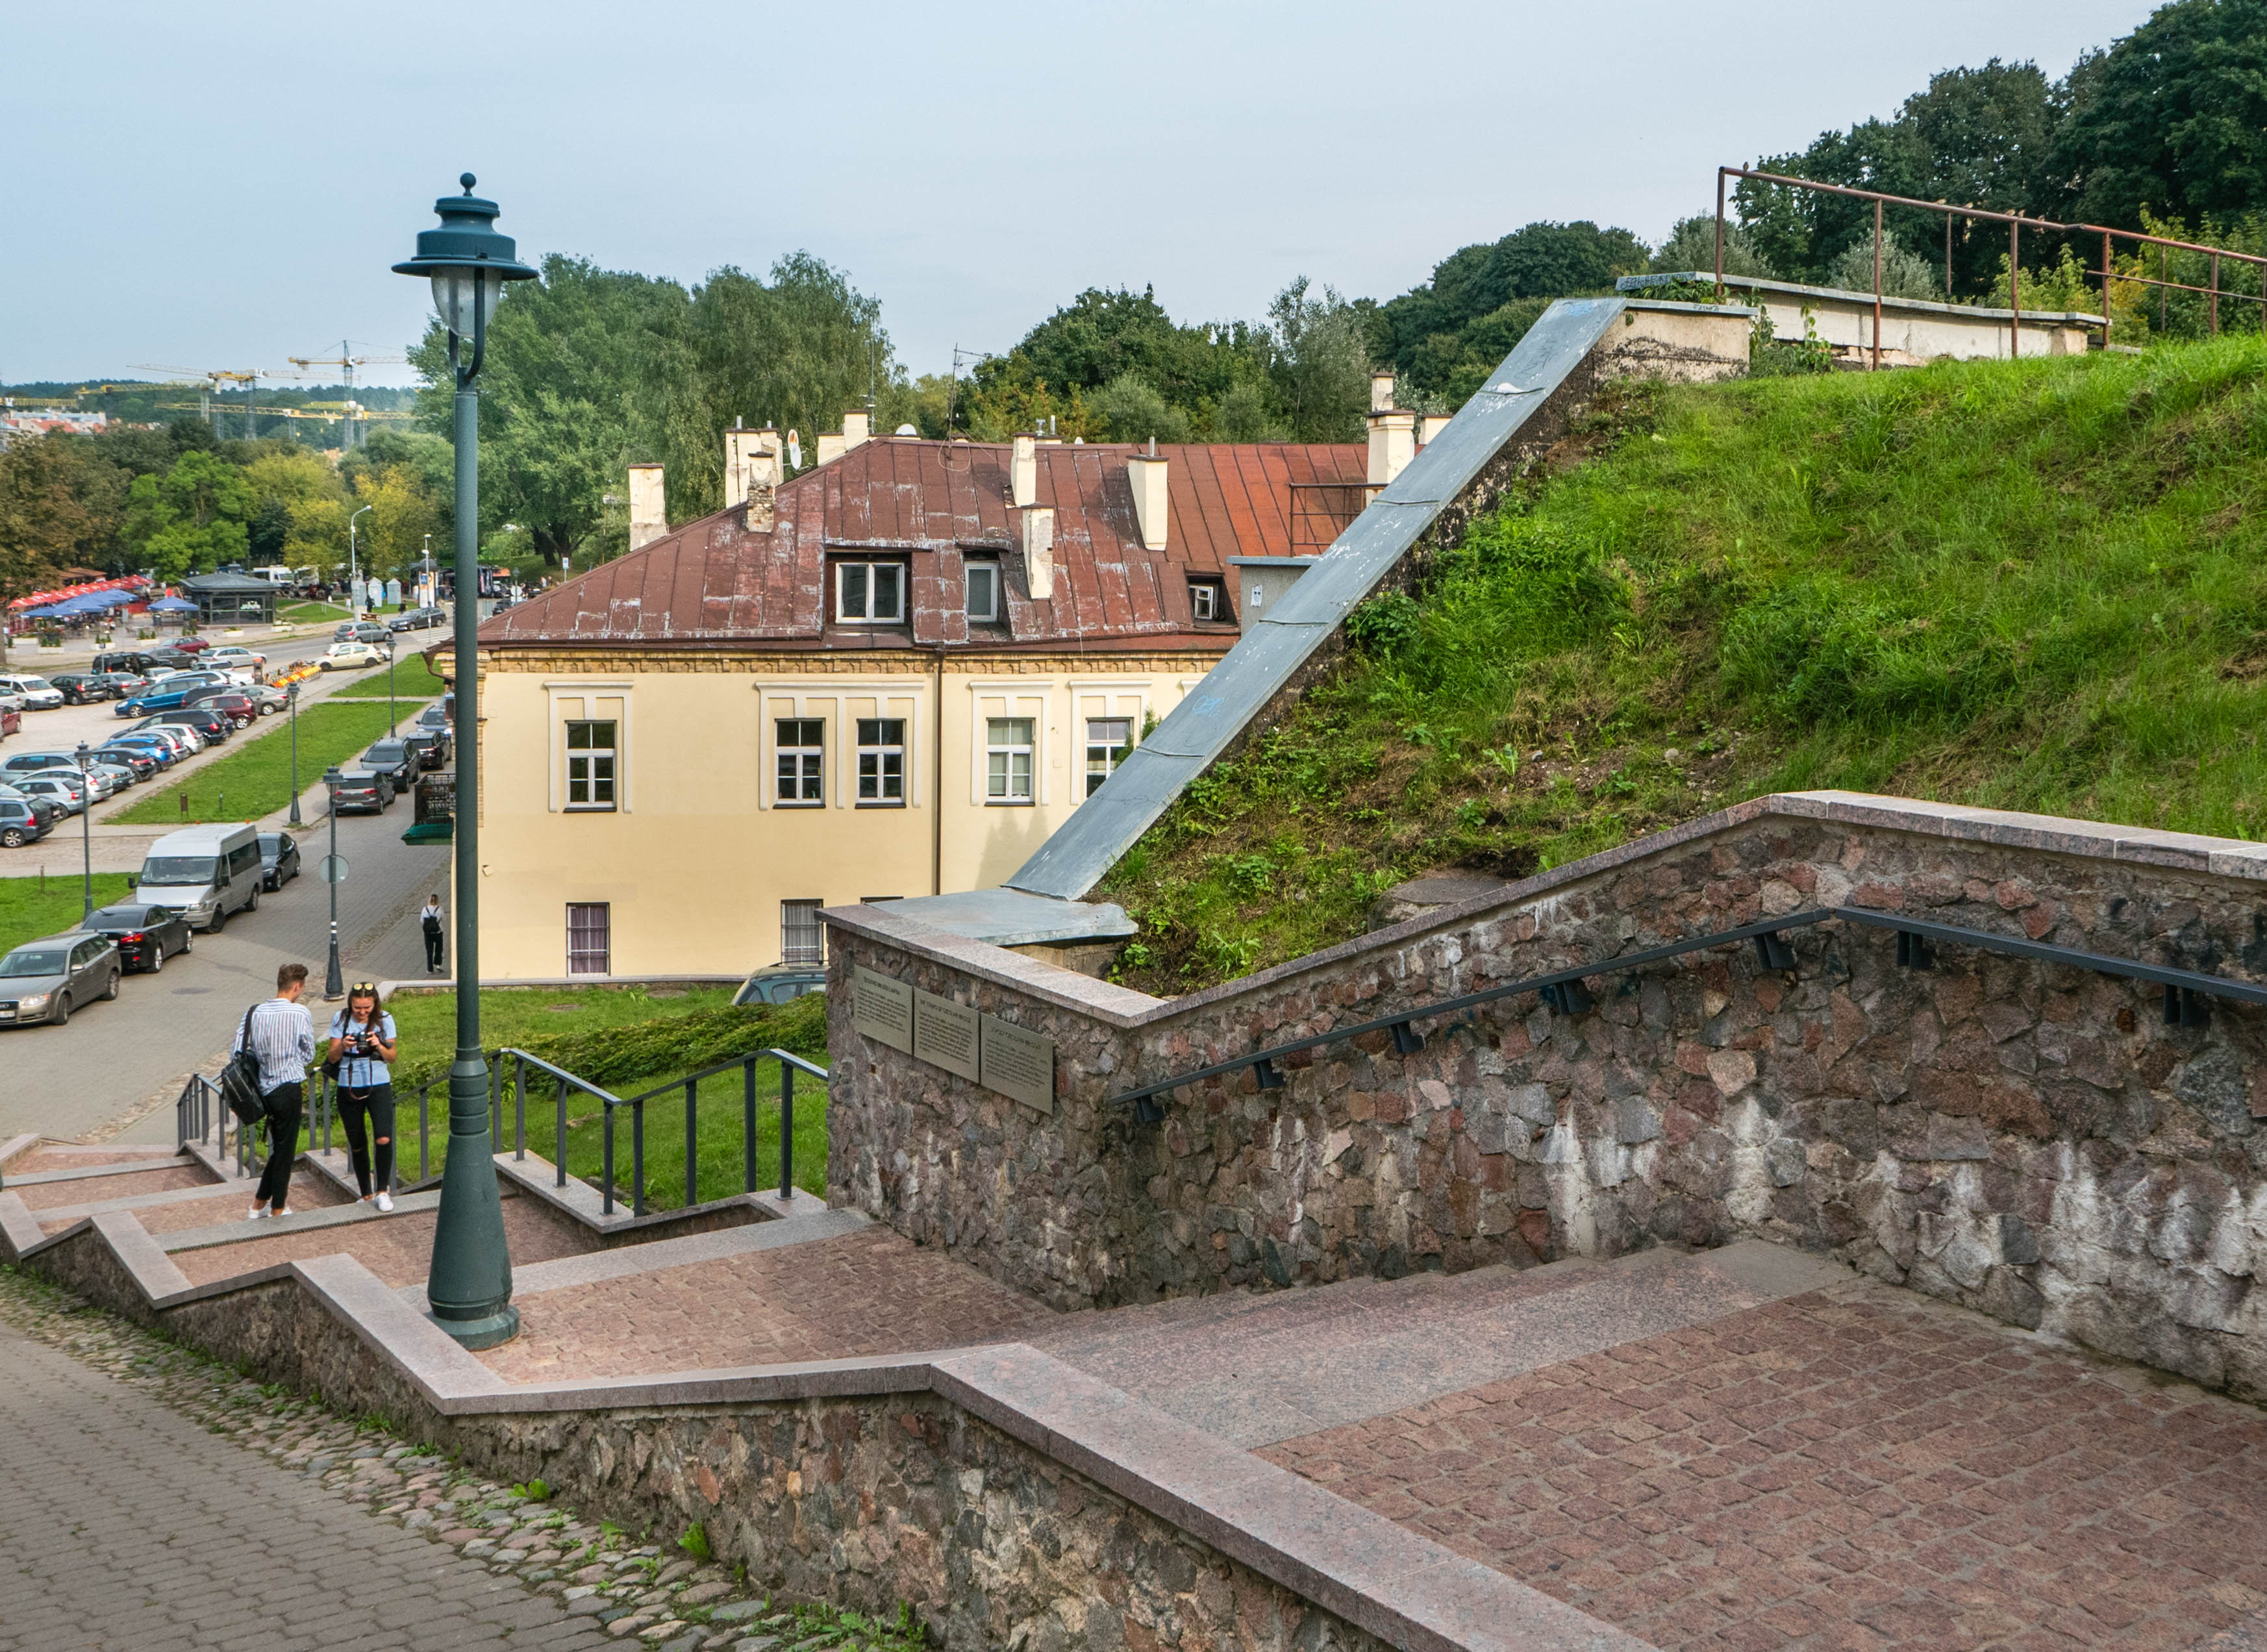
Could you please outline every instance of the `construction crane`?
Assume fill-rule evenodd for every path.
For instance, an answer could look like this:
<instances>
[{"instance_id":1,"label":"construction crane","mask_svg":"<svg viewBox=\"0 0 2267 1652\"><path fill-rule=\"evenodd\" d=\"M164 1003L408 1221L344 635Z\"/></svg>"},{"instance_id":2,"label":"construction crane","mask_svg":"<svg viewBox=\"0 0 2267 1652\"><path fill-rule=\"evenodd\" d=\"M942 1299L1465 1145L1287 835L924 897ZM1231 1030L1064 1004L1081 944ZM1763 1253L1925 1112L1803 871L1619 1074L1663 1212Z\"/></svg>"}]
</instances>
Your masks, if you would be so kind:
<instances>
[{"instance_id":1,"label":"construction crane","mask_svg":"<svg viewBox=\"0 0 2267 1652\"><path fill-rule=\"evenodd\" d=\"M404 356L368 354L357 356L351 354L348 341L341 340L341 356L329 358L287 357L294 365L304 368L315 365L334 365L341 369L344 386L349 393L342 440L343 447L348 451L360 444L358 425L371 415L352 400L350 393L354 386L354 369L358 366L375 363L403 363L407 359Z\"/></svg>"},{"instance_id":2,"label":"construction crane","mask_svg":"<svg viewBox=\"0 0 2267 1652\"><path fill-rule=\"evenodd\" d=\"M150 363L132 363L138 369L180 375L188 379L203 379L206 386L201 393L201 414L209 425L213 423L210 404L212 393L228 382L243 385L247 392L245 435L248 440L256 435L256 384L260 378L276 376L261 371L199 370Z\"/></svg>"}]
</instances>

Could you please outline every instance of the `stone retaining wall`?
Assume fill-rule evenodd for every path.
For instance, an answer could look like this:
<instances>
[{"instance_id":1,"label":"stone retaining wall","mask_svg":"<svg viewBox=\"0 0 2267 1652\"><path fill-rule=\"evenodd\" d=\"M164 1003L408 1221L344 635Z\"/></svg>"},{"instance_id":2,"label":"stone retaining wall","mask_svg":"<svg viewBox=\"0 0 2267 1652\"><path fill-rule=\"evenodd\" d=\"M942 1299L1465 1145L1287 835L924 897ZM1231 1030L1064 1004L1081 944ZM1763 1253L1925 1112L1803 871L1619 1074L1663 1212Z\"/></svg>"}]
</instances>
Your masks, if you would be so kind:
<instances>
[{"instance_id":1,"label":"stone retaining wall","mask_svg":"<svg viewBox=\"0 0 2267 1652\"><path fill-rule=\"evenodd\" d=\"M1068 1309L1206 1291L1764 1237L1831 1253L1870 1273L2212 1385L2267 1398L2267 1355L2249 1294L2267 1252L2265 1010L2213 1001L2208 1026L2166 1025L2157 987L1948 944L1926 971L1899 968L1895 935L1838 922L1790 932L1797 968L1767 971L1745 944L1595 981L1589 1011L1559 1016L1525 995L1423 1030L1427 1046L1405 1060L1381 1032L1289 1061L1282 1090L1259 1091L1249 1069L1176 1092L1163 1127L1142 1127L1111 1097L1148 1081L1405 1007L1815 907L1856 906L2238 979L2267 979L2267 848L2241 843L1830 793L1764 799L1245 980L1166 1003L923 929L877 907L831 910L832 1195ZM1056 1039L1058 1102L1047 1116L856 1034L842 984L858 964L1006 1017Z\"/></svg>"}]
</instances>

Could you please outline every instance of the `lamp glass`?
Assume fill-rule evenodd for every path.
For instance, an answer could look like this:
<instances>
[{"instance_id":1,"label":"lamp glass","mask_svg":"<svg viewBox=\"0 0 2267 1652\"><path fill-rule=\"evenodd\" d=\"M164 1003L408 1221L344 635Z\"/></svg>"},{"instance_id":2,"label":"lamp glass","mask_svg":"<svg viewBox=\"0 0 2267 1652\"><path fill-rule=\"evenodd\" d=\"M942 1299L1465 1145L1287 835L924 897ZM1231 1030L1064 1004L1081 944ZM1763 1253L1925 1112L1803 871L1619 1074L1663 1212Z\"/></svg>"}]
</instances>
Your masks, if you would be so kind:
<instances>
[{"instance_id":1,"label":"lamp glass","mask_svg":"<svg viewBox=\"0 0 2267 1652\"><path fill-rule=\"evenodd\" d=\"M455 266L435 271L430 279L436 311L444 326L462 338L470 339L475 334L475 302L482 305L488 319L495 316L503 284L502 270L474 266Z\"/></svg>"}]
</instances>

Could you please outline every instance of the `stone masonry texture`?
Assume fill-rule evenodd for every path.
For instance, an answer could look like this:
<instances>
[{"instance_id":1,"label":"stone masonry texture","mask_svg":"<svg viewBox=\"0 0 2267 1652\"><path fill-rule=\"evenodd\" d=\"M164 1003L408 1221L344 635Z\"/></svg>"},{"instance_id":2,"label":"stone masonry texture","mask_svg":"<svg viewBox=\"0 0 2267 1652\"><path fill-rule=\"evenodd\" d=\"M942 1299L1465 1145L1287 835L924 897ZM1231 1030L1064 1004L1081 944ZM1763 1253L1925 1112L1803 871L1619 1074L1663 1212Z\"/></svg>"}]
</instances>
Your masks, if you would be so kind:
<instances>
[{"instance_id":1,"label":"stone masonry texture","mask_svg":"<svg viewBox=\"0 0 2267 1652\"><path fill-rule=\"evenodd\" d=\"M2100 829L2022 816L1996 841L1907 827L1928 805L1840 808L1799 797L1757 803L1508 890L1500 904L1421 919L1168 1005L1097 983L1052 985L876 910L833 925L830 1194L1067 1310L1266 1286L1764 1237L1827 1252L1874 1276L2244 1396L2267 1396L2267 1350L2250 1285L2267 1252L2266 1010L2217 1000L2205 1026L2167 1024L2157 987L1946 943L1927 969L1899 968L1893 933L1837 922L1788 932L1796 967L1767 970L1746 943L1591 980L1593 1008L1562 1016L1525 994L1421 1028L1426 1047L1404 1059L1382 1032L1288 1059L1284 1089L1259 1091L1249 1069L1174 1092L1163 1127L1142 1127L1111 1097L1148 1081L1427 1002L1820 906L1859 907L2190 970L2267 979L2267 886L2248 875L2215 875L2192 847L2113 857ZM1045 1116L854 1032L847 974L860 964L1016 1022L1056 1040L1057 1105Z\"/></svg>"}]
</instances>

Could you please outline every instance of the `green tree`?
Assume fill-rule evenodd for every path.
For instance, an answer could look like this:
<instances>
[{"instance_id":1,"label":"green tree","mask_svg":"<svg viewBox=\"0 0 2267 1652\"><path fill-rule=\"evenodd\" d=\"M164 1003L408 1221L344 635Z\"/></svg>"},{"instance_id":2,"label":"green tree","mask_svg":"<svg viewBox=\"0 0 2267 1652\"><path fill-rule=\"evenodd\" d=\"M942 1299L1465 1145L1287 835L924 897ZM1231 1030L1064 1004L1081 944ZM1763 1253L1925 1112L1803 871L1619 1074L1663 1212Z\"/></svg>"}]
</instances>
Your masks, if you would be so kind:
<instances>
[{"instance_id":1,"label":"green tree","mask_svg":"<svg viewBox=\"0 0 2267 1652\"><path fill-rule=\"evenodd\" d=\"M2055 165L2073 182L2071 209L2088 221L2138 229L2145 206L2161 216L2197 220L2233 218L2267 209L2267 0L2175 0L2104 52L2082 60L2068 77L2070 111L2055 143Z\"/></svg>"},{"instance_id":2,"label":"green tree","mask_svg":"<svg viewBox=\"0 0 2267 1652\"><path fill-rule=\"evenodd\" d=\"M10 602L50 584L62 570L77 559L77 553L94 531L89 511L73 489L70 462L54 436L16 442L0 452L0 611ZM5 657L5 629L0 628L0 657Z\"/></svg>"},{"instance_id":3,"label":"green tree","mask_svg":"<svg viewBox=\"0 0 2267 1652\"><path fill-rule=\"evenodd\" d=\"M1273 345L1266 328L1246 322L1177 324L1147 287L1142 294L1089 288L1036 327L1006 355L985 358L972 374L954 426L995 441L1052 415L1056 435L1109 440L1104 422L1085 416L1098 392L1129 375L1183 415L1192 435L1213 435L1215 412L1240 385L1266 387ZM1251 407L1248 392L1238 405Z\"/></svg>"},{"instance_id":4,"label":"green tree","mask_svg":"<svg viewBox=\"0 0 2267 1652\"><path fill-rule=\"evenodd\" d=\"M168 581L191 572L209 571L224 561L241 560L247 551L248 526L259 509L259 498L240 469L209 452L186 451L162 476L151 473L136 477L128 489L121 539L139 564Z\"/></svg>"},{"instance_id":5,"label":"green tree","mask_svg":"<svg viewBox=\"0 0 2267 1652\"><path fill-rule=\"evenodd\" d=\"M1651 261L1651 269L1657 274L1715 270L1717 253L1717 220L1713 211L1678 220ZM1756 247L1737 218L1728 212L1724 224L1722 251L1724 273L1771 278L1775 273Z\"/></svg>"},{"instance_id":6,"label":"green tree","mask_svg":"<svg viewBox=\"0 0 2267 1652\"><path fill-rule=\"evenodd\" d=\"M1317 295L1302 275L1277 294L1268 312L1273 357L1271 371L1279 405L1294 439L1309 442L1346 442L1362 439L1368 401L1369 363L1362 313L1327 285Z\"/></svg>"},{"instance_id":7,"label":"green tree","mask_svg":"<svg viewBox=\"0 0 2267 1652\"><path fill-rule=\"evenodd\" d=\"M1186 413L1172 406L1148 382L1131 371L1119 373L1096 393L1087 404L1102 439L1113 442L1140 442L1150 439L1170 443L1186 443L1192 435Z\"/></svg>"},{"instance_id":8,"label":"green tree","mask_svg":"<svg viewBox=\"0 0 2267 1652\"><path fill-rule=\"evenodd\" d=\"M356 488L352 504L356 510L366 506L371 510L358 537L364 573L407 580L412 567L422 556L426 536L435 532L438 514L433 496L418 473L407 465L389 465L365 472Z\"/></svg>"}]
</instances>

